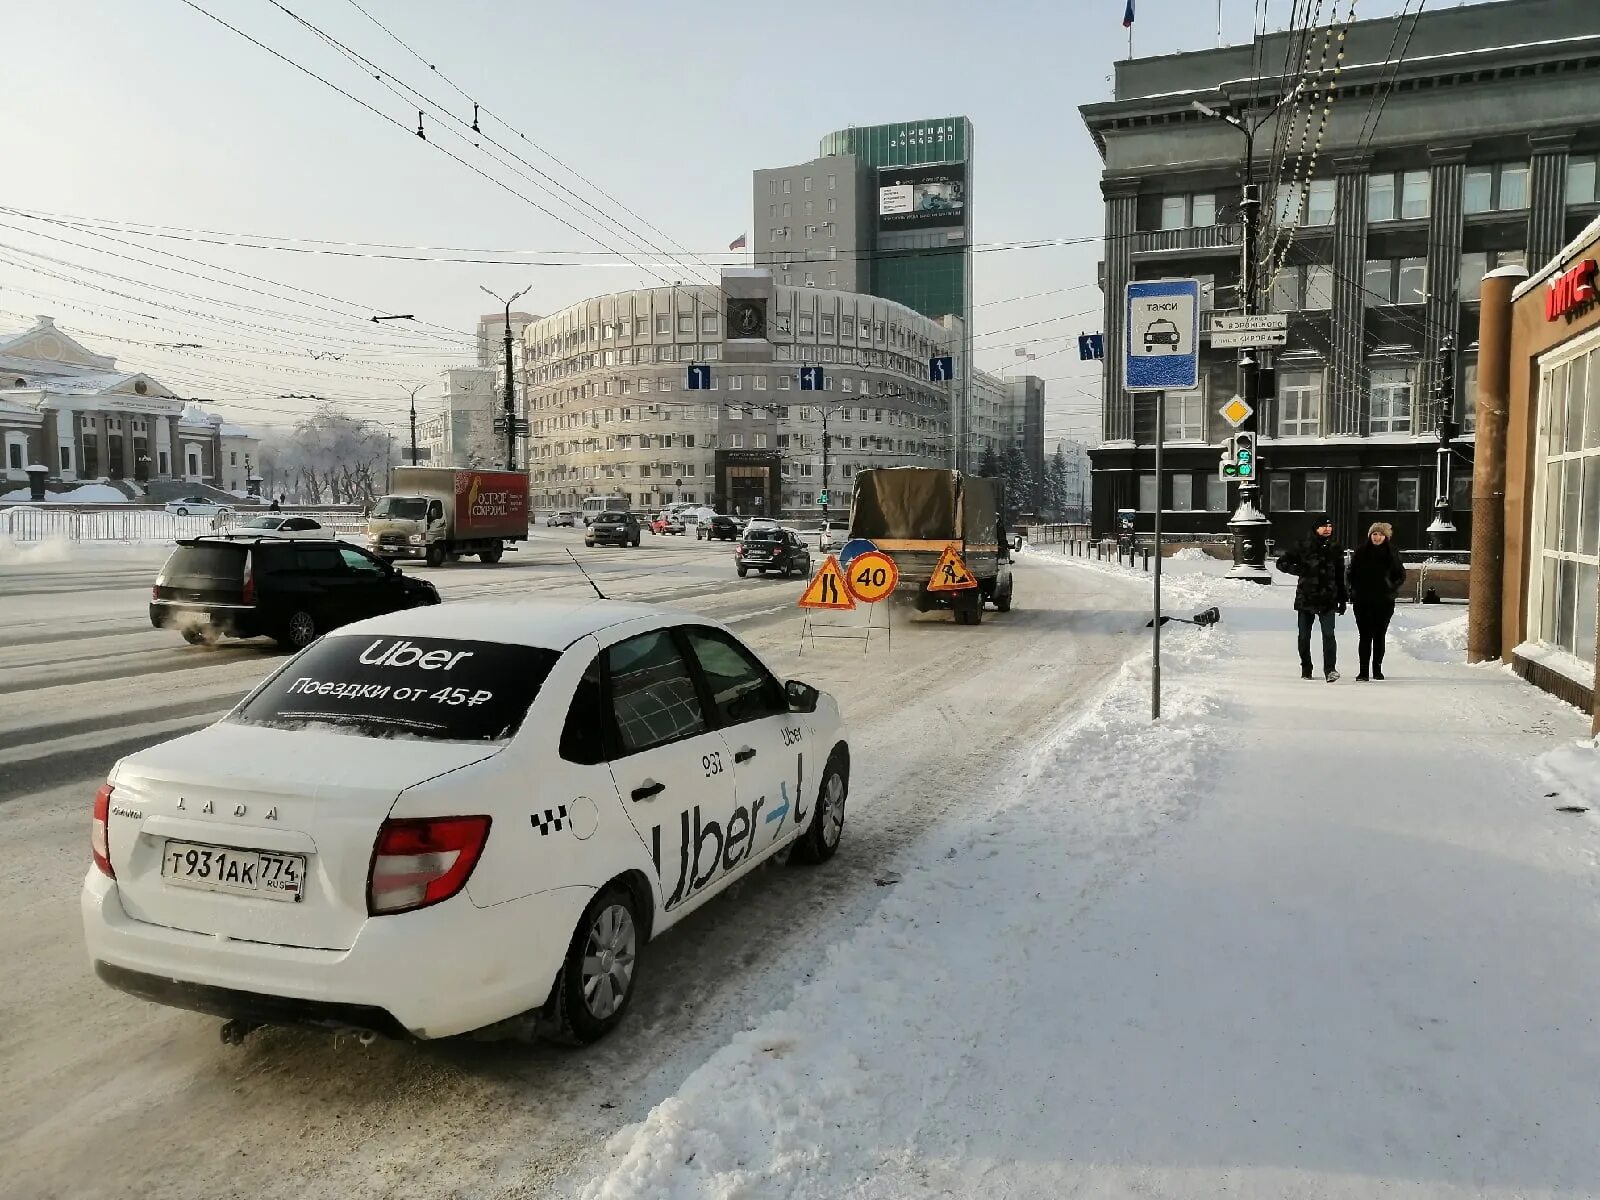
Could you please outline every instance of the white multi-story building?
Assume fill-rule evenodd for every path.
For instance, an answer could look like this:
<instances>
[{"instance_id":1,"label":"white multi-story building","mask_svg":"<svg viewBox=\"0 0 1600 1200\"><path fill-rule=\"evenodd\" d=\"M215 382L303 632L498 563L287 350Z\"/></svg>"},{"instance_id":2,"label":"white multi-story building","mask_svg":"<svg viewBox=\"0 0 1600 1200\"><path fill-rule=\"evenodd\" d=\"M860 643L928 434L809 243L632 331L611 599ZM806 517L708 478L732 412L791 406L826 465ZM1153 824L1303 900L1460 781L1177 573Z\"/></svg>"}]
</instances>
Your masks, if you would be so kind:
<instances>
[{"instance_id":1,"label":"white multi-story building","mask_svg":"<svg viewBox=\"0 0 1600 1200\"><path fill-rule=\"evenodd\" d=\"M494 431L494 421L503 411L503 394L500 389L500 373L490 366L448 368L442 375L443 395L436 410L418 420L418 446L427 450L421 461L427 465L455 467L503 467L505 459L505 438Z\"/></svg>"},{"instance_id":2,"label":"white multi-story building","mask_svg":"<svg viewBox=\"0 0 1600 1200\"><path fill-rule=\"evenodd\" d=\"M853 474L862 468L907 465L949 466L953 455L949 384L929 382L929 358L950 353L950 330L900 304L846 291L776 284L766 269L728 269L717 284L664 286L596 297L536 321L524 331L531 485L535 507L575 507L588 496L620 495L639 511L676 501L702 503L730 512L802 514L818 512L825 481L833 511L847 507ZM821 368L821 389L801 390L804 367ZM687 387L692 364L704 364L704 390Z\"/></svg>"}]
</instances>

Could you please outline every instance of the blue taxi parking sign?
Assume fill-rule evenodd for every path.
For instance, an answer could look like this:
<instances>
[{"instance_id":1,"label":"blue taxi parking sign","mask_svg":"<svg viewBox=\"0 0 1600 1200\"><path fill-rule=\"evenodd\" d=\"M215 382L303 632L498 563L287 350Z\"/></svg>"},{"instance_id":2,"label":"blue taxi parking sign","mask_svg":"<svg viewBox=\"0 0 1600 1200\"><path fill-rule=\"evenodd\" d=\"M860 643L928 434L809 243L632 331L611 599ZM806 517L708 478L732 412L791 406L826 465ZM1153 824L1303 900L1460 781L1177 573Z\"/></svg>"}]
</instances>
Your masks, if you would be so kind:
<instances>
[{"instance_id":1,"label":"blue taxi parking sign","mask_svg":"<svg viewBox=\"0 0 1600 1200\"><path fill-rule=\"evenodd\" d=\"M1190 390L1198 386L1199 314L1199 281L1192 279L1130 281L1126 290L1124 343L1125 387L1126 391Z\"/></svg>"}]
</instances>

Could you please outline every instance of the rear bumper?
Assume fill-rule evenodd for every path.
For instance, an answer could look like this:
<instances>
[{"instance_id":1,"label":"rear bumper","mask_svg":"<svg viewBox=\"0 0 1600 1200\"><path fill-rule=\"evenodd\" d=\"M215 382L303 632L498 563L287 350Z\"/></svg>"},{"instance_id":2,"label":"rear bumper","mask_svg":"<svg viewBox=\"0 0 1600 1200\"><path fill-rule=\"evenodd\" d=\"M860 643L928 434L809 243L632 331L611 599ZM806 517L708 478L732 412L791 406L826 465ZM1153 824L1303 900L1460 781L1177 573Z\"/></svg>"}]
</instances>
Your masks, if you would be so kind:
<instances>
[{"instance_id":1,"label":"rear bumper","mask_svg":"<svg viewBox=\"0 0 1600 1200\"><path fill-rule=\"evenodd\" d=\"M161 600L151 600L148 606L149 616L153 627L159 629L175 629L193 625L209 625L229 636L240 637L259 637L263 632L258 611L254 606Z\"/></svg>"},{"instance_id":2,"label":"rear bumper","mask_svg":"<svg viewBox=\"0 0 1600 1200\"><path fill-rule=\"evenodd\" d=\"M146 1000L224 1017L332 1028L368 1029L383 1035L430 1039L466 1033L541 1006L548 998L577 922L594 891L588 888L562 888L487 908L476 908L466 893L426 910L367 919L349 950L319 950L224 939L136 921L122 907L117 883L91 868L79 899L87 949L96 971L106 983Z\"/></svg>"}]
</instances>

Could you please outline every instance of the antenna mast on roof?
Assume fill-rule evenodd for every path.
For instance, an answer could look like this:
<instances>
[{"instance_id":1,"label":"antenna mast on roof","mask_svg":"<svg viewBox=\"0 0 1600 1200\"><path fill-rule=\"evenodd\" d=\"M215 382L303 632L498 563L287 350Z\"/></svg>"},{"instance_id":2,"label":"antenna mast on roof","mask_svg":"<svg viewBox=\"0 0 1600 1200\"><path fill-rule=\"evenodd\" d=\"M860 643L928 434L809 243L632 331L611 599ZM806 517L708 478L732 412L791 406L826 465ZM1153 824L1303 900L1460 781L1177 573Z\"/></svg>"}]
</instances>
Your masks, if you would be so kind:
<instances>
[{"instance_id":1,"label":"antenna mast on roof","mask_svg":"<svg viewBox=\"0 0 1600 1200\"><path fill-rule=\"evenodd\" d=\"M602 600L607 600L596 583L584 568L569 547L566 552L572 560L577 568L594 591L598 598Z\"/></svg>"}]
</instances>

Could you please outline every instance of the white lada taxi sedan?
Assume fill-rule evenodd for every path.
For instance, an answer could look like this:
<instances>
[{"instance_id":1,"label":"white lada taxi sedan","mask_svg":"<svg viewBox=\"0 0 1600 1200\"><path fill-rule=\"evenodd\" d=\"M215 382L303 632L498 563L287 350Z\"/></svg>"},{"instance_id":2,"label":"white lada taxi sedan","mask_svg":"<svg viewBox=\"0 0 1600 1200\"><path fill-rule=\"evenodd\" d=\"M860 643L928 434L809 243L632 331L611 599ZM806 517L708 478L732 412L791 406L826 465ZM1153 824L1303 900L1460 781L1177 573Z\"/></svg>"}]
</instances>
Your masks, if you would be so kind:
<instances>
[{"instance_id":1,"label":"white lada taxi sedan","mask_svg":"<svg viewBox=\"0 0 1600 1200\"><path fill-rule=\"evenodd\" d=\"M639 947L778 852L812 863L832 857L842 834L850 758L836 702L800 681L782 682L726 627L685 613L606 601L431 606L367 620L329 634L284 664L220 723L120 760L94 800L91 866L80 899L89 955L102 980L137 997L225 1017L224 1040L236 1041L261 1024L298 1024L431 1039L489 1028L593 1042L620 1022L639 984Z\"/></svg>"}]
</instances>

